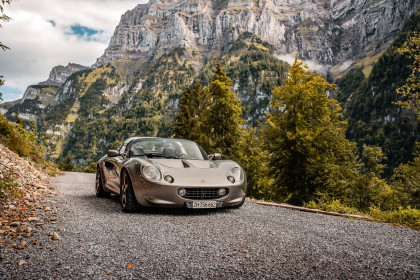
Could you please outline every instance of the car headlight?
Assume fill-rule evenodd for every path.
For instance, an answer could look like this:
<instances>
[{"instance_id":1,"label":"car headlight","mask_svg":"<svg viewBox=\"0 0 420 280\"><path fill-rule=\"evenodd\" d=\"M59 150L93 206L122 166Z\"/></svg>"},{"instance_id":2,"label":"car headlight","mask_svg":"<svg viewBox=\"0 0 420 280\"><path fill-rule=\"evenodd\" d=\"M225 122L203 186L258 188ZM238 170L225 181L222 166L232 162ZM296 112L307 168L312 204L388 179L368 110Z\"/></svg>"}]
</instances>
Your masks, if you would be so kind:
<instances>
[{"instance_id":1,"label":"car headlight","mask_svg":"<svg viewBox=\"0 0 420 280\"><path fill-rule=\"evenodd\" d=\"M227 176L228 181L232 182L230 183L235 183L235 178L234 177L229 175L230 176Z\"/></svg>"},{"instance_id":2,"label":"car headlight","mask_svg":"<svg viewBox=\"0 0 420 280\"><path fill-rule=\"evenodd\" d=\"M241 181L241 171L239 167L233 167L231 170L232 174L236 181Z\"/></svg>"},{"instance_id":3,"label":"car headlight","mask_svg":"<svg viewBox=\"0 0 420 280\"><path fill-rule=\"evenodd\" d=\"M143 176L148 180L154 180L156 181L161 179L161 174L159 170L156 167L152 166L144 166L142 170Z\"/></svg>"}]
</instances>

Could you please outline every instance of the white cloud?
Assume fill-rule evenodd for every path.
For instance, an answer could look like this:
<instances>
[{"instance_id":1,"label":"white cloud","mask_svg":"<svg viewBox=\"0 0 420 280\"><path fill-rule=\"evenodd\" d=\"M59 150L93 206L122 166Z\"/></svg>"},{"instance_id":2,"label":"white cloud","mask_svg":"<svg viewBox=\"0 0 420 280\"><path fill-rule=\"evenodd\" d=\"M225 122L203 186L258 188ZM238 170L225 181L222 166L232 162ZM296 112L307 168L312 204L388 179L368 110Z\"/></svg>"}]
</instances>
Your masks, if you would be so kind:
<instances>
[{"instance_id":1,"label":"white cloud","mask_svg":"<svg viewBox=\"0 0 420 280\"><path fill-rule=\"evenodd\" d=\"M326 75L331 67L333 66L329 65L321 64L318 61L314 60L304 60L304 61L308 66L310 70L321 73L321 74ZM290 64L291 66L294 62L297 54L297 52L292 52L294 53L284 54L279 54L275 55L276 57L277 58Z\"/></svg>"},{"instance_id":2,"label":"white cloud","mask_svg":"<svg viewBox=\"0 0 420 280\"><path fill-rule=\"evenodd\" d=\"M341 64L340 64L338 69L340 72L344 72L346 70L352 65L353 61L351 60L347 60L345 61Z\"/></svg>"},{"instance_id":3,"label":"white cloud","mask_svg":"<svg viewBox=\"0 0 420 280\"><path fill-rule=\"evenodd\" d=\"M291 52L293 53L285 54L278 54L274 56L280 60L284 61L291 65L294 63L297 53L298 52Z\"/></svg>"},{"instance_id":4,"label":"white cloud","mask_svg":"<svg viewBox=\"0 0 420 280\"><path fill-rule=\"evenodd\" d=\"M66 65L70 62L88 66L92 65L103 52L107 46L115 28L119 22L121 15L128 10L132 9L139 3L144 3L148 0L44 0L40 1L26 0L16 0L10 5L6 5L5 10L6 14L12 17L12 21L4 23L0 31L2 42L12 49L0 53L0 75L4 75L6 87L0 88L8 100L20 98L28 85L47 80L50 70L56 65ZM71 26L79 25L99 32L94 35L90 36L83 36L71 35ZM7 93L8 88L18 89L19 94Z\"/></svg>"}]
</instances>

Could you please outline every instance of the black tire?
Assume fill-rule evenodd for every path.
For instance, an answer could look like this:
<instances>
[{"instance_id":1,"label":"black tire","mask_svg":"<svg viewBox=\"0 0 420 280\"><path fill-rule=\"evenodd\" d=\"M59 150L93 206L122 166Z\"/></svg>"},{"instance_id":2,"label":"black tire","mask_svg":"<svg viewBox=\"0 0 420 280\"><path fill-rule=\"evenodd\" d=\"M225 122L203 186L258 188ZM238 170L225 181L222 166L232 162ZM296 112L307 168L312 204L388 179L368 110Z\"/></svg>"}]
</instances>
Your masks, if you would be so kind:
<instances>
[{"instance_id":1,"label":"black tire","mask_svg":"<svg viewBox=\"0 0 420 280\"><path fill-rule=\"evenodd\" d=\"M136 200L132 186L131 180L129 174L125 171L122 175L122 180L120 194L120 201L121 207L123 212L128 213L136 211L138 208L138 204Z\"/></svg>"},{"instance_id":2,"label":"black tire","mask_svg":"<svg viewBox=\"0 0 420 280\"><path fill-rule=\"evenodd\" d=\"M102 197L109 197L110 195L110 193L105 191L103 187L103 182L101 173L98 166L96 174L95 188L96 196L101 198Z\"/></svg>"},{"instance_id":3,"label":"black tire","mask_svg":"<svg viewBox=\"0 0 420 280\"><path fill-rule=\"evenodd\" d=\"M244 203L246 198L244 198L239 204L232 206L229 208L236 209L237 209L243 206Z\"/></svg>"}]
</instances>

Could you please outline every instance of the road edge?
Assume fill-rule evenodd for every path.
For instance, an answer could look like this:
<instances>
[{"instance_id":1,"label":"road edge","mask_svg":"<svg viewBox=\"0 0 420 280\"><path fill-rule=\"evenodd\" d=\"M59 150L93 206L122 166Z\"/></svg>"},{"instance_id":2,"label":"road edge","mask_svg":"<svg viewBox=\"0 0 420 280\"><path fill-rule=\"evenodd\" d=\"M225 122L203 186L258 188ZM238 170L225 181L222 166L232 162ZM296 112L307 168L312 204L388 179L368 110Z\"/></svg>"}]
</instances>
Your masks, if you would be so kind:
<instances>
[{"instance_id":1,"label":"road edge","mask_svg":"<svg viewBox=\"0 0 420 280\"><path fill-rule=\"evenodd\" d=\"M281 203L277 203L261 201L261 200L250 199L251 202L261 205L279 207L288 209L301 211L315 213L327 215L343 217L350 218L367 220L374 221L375 219L371 217L367 216L351 214L345 214L334 212L324 211L326 210L314 209L305 207L295 206L289 204Z\"/></svg>"}]
</instances>

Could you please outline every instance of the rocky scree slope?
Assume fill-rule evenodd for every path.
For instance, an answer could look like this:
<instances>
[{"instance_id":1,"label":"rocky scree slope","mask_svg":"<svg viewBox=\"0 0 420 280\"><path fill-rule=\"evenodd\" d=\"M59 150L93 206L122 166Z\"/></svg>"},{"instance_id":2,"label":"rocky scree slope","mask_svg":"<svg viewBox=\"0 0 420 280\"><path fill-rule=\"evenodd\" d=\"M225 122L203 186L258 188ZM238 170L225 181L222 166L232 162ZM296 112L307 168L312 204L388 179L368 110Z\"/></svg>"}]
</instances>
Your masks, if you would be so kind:
<instances>
[{"instance_id":1,"label":"rocky scree slope","mask_svg":"<svg viewBox=\"0 0 420 280\"><path fill-rule=\"evenodd\" d=\"M0 250L0 263L7 261L7 255L12 254L16 250L23 250L29 246L42 246L36 236L43 235L47 236L44 231L46 223L52 223L57 219L55 206L51 205L47 206L47 200L54 192L51 186L51 177L45 171L23 159L0 143Z\"/></svg>"}]
</instances>

